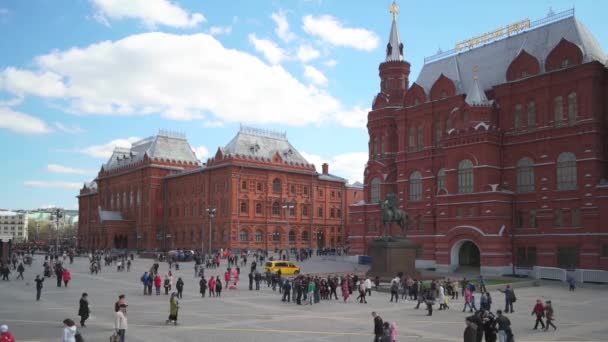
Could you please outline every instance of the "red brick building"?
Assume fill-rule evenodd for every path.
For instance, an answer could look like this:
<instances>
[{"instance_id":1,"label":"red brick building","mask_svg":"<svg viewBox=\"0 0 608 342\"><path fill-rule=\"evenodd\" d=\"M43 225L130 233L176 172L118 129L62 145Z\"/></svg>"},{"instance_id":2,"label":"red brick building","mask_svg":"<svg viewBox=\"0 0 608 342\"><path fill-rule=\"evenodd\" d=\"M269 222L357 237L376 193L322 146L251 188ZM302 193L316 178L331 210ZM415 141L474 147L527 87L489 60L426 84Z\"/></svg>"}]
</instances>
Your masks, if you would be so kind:
<instances>
[{"instance_id":1,"label":"red brick building","mask_svg":"<svg viewBox=\"0 0 608 342\"><path fill-rule=\"evenodd\" d=\"M108 162L103 166L95 182L85 185L79 195L79 236L81 247L88 248L172 249L177 248L201 249L238 248L272 250L276 249L338 247L346 244L347 207L363 199L362 187L348 185L345 179L330 174L326 163L321 173L316 172L314 166L306 161L288 141L286 135L252 128L242 127L238 134L223 148L219 148L213 158L201 166L184 136L165 133L134 143L131 149L116 149ZM214 209L214 215L209 215L209 211Z\"/></svg>"},{"instance_id":2,"label":"red brick building","mask_svg":"<svg viewBox=\"0 0 608 342\"><path fill-rule=\"evenodd\" d=\"M350 244L354 253L366 253L368 242L382 233L379 203L389 193L397 193L401 208L409 213L407 235L424 248L416 265L452 271L462 266L481 267L482 273L511 273L511 265L524 268L537 265L571 268L608 269L608 228L601 223L608 220L607 126L608 122L608 72L605 55L595 38L575 16L573 9L533 22L526 20L458 44L455 49L426 59L417 80L410 85L410 64L406 60L394 17L385 61L379 67L381 85L368 116L369 157L364 176L365 201L351 207ZM399 229L394 225L392 232L397 235Z\"/></svg>"}]
</instances>

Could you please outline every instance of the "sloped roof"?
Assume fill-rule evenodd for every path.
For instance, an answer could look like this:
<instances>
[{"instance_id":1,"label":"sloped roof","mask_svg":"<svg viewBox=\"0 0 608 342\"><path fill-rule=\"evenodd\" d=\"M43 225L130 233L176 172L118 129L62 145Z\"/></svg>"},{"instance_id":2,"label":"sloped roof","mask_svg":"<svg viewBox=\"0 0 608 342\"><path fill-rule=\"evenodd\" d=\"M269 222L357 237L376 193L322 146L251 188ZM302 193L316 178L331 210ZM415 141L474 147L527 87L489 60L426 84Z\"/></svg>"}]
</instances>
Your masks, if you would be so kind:
<instances>
[{"instance_id":1,"label":"sloped roof","mask_svg":"<svg viewBox=\"0 0 608 342\"><path fill-rule=\"evenodd\" d=\"M183 135L161 131L158 135L149 137L136 142L132 144L131 148L126 148L116 147L107 163L104 165L104 169L109 170L139 162L143 159L145 154L152 159L161 159L198 164L199 162L191 146Z\"/></svg>"},{"instance_id":2,"label":"sloped roof","mask_svg":"<svg viewBox=\"0 0 608 342\"><path fill-rule=\"evenodd\" d=\"M242 126L237 134L222 150L223 155L237 155L247 156L270 159L277 153L279 154L284 161L303 164L310 165L306 159L290 144L285 133L280 133L244 126Z\"/></svg>"},{"instance_id":3,"label":"sloped roof","mask_svg":"<svg viewBox=\"0 0 608 342\"><path fill-rule=\"evenodd\" d=\"M506 72L509 65L522 50L524 50L538 59L542 70L544 70L544 63L549 53L563 38L579 46L583 54L583 62L598 61L606 63L606 56L597 40L585 26L572 15L556 21L488 44L441 59L435 60L424 65L416 81L428 93L435 82L442 74L454 81L458 94L466 93L473 85L473 68L478 67L478 77L481 88L487 90L497 85L506 83Z\"/></svg>"},{"instance_id":4,"label":"sloped roof","mask_svg":"<svg viewBox=\"0 0 608 342\"><path fill-rule=\"evenodd\" d=\"M321 180L330 181L347 183L348 181L344 178L331 174L324 174L322 173L318 175L318 178Z\"/></svg>"}]
</instances>

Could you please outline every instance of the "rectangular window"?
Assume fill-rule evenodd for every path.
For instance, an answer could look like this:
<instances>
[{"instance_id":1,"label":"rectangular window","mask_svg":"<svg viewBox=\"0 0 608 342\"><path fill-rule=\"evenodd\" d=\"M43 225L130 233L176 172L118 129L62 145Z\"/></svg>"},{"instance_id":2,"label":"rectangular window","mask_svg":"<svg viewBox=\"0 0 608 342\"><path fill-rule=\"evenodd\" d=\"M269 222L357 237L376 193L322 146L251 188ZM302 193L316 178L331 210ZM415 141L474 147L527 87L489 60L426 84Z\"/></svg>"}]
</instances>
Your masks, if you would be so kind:
<instances>
[{"instance_id":1,"label":"rectangular window","mask_svg":"<svg viewBox=\"0 0 608 342\"><path fill-rule=\"evenodd\" d=\"M257 187L257 191L262 191L262 184L261 182L257 182L256 189Z\"/></svg>"},{"instance_id":2,"label":"rectangular window","mask_svg":"<svg viewBox=\"0 0 608 342\"><path fill-rule=\"evenodd\" d=\"M517 247L516 262L518 267L531 267L537 265L537 254L536 247Z\"/></svg>"},{"instance_id":3,"label":"rectangular window","mask_svg":"<svg viewBox=\"0 0 608 342\"><path fill-rule=\"evenodd\" d=\"M572 223L572 227L580 227L581 225L581 212L579 208L574 208L576 209L572 209L571 215Z\"/></svg>"},{"instance_id":4,"label":"rectangular window","mask_svg":"<svg viewBox=\"0 0 608 342\"><path fill-rule=\"evenodd\" d=\"M324 208L320 207L318 209L318 217L321 218L323 217L323 209Z\"/></svg>"},{"instance_id":5,"label":"rectangular window","mask_svg":"<svg viewBox=\"0 0 608 342\"><path fill-rule=\"evenodd\" d=\"M336 216L339 218L341 218L341 209L337 209Z\"/></svg>"},{"instance_id":6,"label":"rectangular window","mask_svg":"<svg viewBox=\"0 0 608 342\"><path fill-rule=\"evenodd\" d=\"M475 207L470 207L469 210L469 216L473 217L477 216L477 208Z\"/></svg>"},{"instance_id":7,"label":"rectangular window","mask_svg":"<svg viewBox=\"0 0 608 342\"><path fill-rule=\"evenodd\" d=\"M574 124L577 118L577 113L578 109L577 102L577 95L576 93L572 93L568 95L568 120L570 125Z\"/></svg>"},{"instance_id":8,"label":"rectangular window","mask_svg":"<svg viewBox=\"0 0 608 342\"><path fill-rule=\"evenodd\" d=\"M424 128L425 127L421 126L419 128L418 126L417 137L417 144L418 150L422 150L424 147Z\"/></svg>"},{"instance_id":9,"label":"rectangular window","mask_svg":"<svg viewBox=\"0 0 608 342\"><path fill-rule=\"evenodd\" d=\"M247 190L247 181L242 181L241 188L243 190Z\"/></svg>"},{"instance_id":10,"label":"rectangular window","mask_svg":"<svg viewBox=\"0 0 608 342\"><path fill-rule=\"evenodd\" d=\"M304 205L302 207L302 216L304 217L308 217L308 206Z\"/></svg>"},{"instance_id":11,"label":"rectangular window","mask_svg":"<svg viewBox=\"0 0 608 342\"><path fill-rule=\"evenodd\" d=\"M603 244L601 247L601 257L606 258L608 258L608 244Z\"/></svg>"},{"instance_id":12,"label":"rectangular window","mask_svg":"<svg viewBox=\"0 0 608 342\"><path fill-rule=\"evenodd\" d=\"M529 224L531 228L536 228L538 227L537 216L537 212L534 208L533 210L530 210L530 224Z\"/></svg>"},{"instance_id":13,"label":"rectangular window","mask_svg":"<svg viewBox=\"0 0 608 342\"><path fill-rule=\"evenodd\" d=\"M563 211L560 209L555 209L554 214L554 226L557 227L563 227Z\"/></svg>"},{"instance_id":14,"label":"rectangular window","mask_svg":"<svg viewBox=\"0 0 608 342\"><path fill-rule=\"evenodd\" d=\"M292 184L290 187L290 190L291 194L295 194L296 192L296 186Z\"/></svg>"},{"instance_id":15,"label":"rectangular window","mask_svg":"<svg viewBox=\"0 0 608 342\"><path fill-rule=\"evenodd\" d=\"M411 151L415 151L416 149L416 131L415 127L410 127L409 130L409 140L408 149Z\"/></svg>"},{"instance_id":16,"label":"rectangular window","mask_svg":"<svg viewBox=\"0 0 608 342\"><path fill-rule=\"evenodd\" d=\"M332 208L330 210L330 217L333 218L335 217L335 210L336 209Z\"/></svg>"},{"instance_id":17,"label":"rectangular window","mask_svg":"<svg viewBox=\"0 0 608 342\"><path fill-rule=\"evenodd\" d=\"M293 205L289 208L289 215L290 217L294 217L295 215L296 206L295 204Z\"/></svg>"},{"instance_id":18,"label":"rectangular window","mask_svg":"<svg viewBox=\"0 0 608 342\"><path fill-rule=\"evenodd\" d=\"M515 107L514 118L514 126L515 130L519 130L521 129L522 117L522 106L521 104L517 104Z\"/></svg>"},{"instance_id":19,"label":"rectangular window","mask_svg":"<svg viewBox=\"0 0 608 342\"><path fill-rule=\"evenodd\" d=\"M524 223L523 217L523 213L521 210L517 210L519 211L516 211L515 223L515 227L518 228L522 228Z\"/></svg>"},{"instance_id":20,"label":"rectangular window","mask_svg":"<svg viewBox=\"0 0 608 342\"><path fill-rule=\"evenodd\" d=\"M308 195L308 188L309 187L305 186L303 188L303 193L304 195Z\"/></svg>"},{"instance_id":21,"label":"rectangular window","mask_svg":"<svg viewBox=\"0 0 608 342\"><path fill-rule=\"evenodd\" d=\"M557 96L559 97L555 97L553 101L554 119L555 126L561 126L563 123L563 100L561 96Z\"/></svg>"},{"instance_id":22,"label":"rectangular window","mask_svg":"<svg viewBox=\"0 0 608 342\"><path fill-rule=\"evenodd\" d=\"M579 247L558 247L557 254L557 267L571 270L575 269L579 267Z\"/></svg>"},{"instance_id":23,"label":"rectangular window","mask_svg":"<svg viewBox=\"0 0 608 342\"><path fill-rule=\"evenodd\" d=\"M457 208L456 216L459 217L463 217L463 212L464 212L463 208Z\"/></svg>"},{"instance_id":24,"label":"rectangular window","mask_svg":"<svg viewBox=\"0 0 608 342\"><path fill-rule=\"evenodd\" d=\"M527 114L527 120L528 128L535 128L536 124L536 110L535 101L531 99L528 103Z\"/></svg>"},{"instance_id":25,"label":"rectangular window","mask_svg":"<svg viewBox=\"0 0 608 342\"><path fill-rule=\"evenodd\" d=\"M241 202L240 208L240 212L244 214L248 213L248 206L246 201L242 201L244 202Z\"/></svg>"},{"instance_id":26,"label":"rectangular window","mask_svg":"<svg viewBox=\"0 0 608 342\"><path fill-rule=\"evenodd\" d=\"M331 191L331 196L330 194L331 199L335 199L335 191Z\"/></svg>"}]
</instances>

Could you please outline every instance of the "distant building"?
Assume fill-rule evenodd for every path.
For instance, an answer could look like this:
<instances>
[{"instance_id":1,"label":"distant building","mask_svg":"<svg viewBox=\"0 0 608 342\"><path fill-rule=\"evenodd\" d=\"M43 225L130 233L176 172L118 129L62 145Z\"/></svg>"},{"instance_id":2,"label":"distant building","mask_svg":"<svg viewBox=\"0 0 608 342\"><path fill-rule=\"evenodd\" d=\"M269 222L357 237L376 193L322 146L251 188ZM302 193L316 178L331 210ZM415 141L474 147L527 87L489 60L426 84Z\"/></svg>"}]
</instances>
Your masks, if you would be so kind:
<instances>
[{"instance_id":1,"label":"distant building","mask_svg":"<svg viewBox=\"0 0 608 342\"><path fill-rule=\"evenodd\" d=\"M394 15L385 61L379 65L380 87L368 116L369 157L364 176L365 201L351 207L350 241L353 253L366 253L369 242L382 234L381 209L379 203L392 193L397 195L399 206L409 214L406 234L423 248L417 262L418 266L447 271L475 267L483 273L510 274L512 266L524 270L536 265L565 268L608 269L608 231L602 222L608 222L608 135L608 74L606 55L593 35L569 10L535 21L526 20L457 44L455 49L426 59L416 81L410 85L410 64L406 60ZM400 235L399 229L393 224L392 235Z\"/></svg>"},{"instance_id":2,"label":"distant building","mask_svg":"<svg viewBox=\"0 0 608 342\"><path fill-rule=\"evenodd\" d=\"M10 236L14 243L25 242L28 240L28 218L26 212L20 212L4 210L0 212L0 234L4 237Z\"/></svg>"},{"instance_id":3,"label":"distant building","mask_svg":"<svg viewBox=\"0 0 608 342\"><path fill-rule=\"evenodd\" d=\"M79 239L82 247L91 248L171 249L175 248L204 249L234 248L272 250L276 249L333 247L344 246L347 235L347 207L363 198L362 187L349 187L345 179L330 174L327 163L320 174L289 142L285 134L246 127L242 127L235 137L204 164L200 164L184 136L165 132L135 143L130 149L116 149L108 162L104 164L95 181L85 185L79 194ZM214 217L210 218L209 209L214 209Z\"/></svg>"}]
</instances>

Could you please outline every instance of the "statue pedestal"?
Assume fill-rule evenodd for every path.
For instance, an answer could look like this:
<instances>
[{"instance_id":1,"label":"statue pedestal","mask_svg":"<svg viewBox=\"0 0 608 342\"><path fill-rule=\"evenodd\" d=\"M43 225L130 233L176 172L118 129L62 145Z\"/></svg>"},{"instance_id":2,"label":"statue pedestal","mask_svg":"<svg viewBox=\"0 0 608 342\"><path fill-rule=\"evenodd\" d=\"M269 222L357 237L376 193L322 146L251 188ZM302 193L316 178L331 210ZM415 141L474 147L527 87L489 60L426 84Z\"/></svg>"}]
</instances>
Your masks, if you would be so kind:
<instances>
[{"instance_id":1,"label":"statue pedestal","mask_svg":"<svg viewBox=\"0 0 608 342\"><path fill-rule=\"evenodd\" d=\"M415 263L417 252L419 246L415 244L410 240L406 238L390 237L385 237L375 240L370 244L369 249L372 262L371 268L368 274L372 277L376 277L392 279L401 271L403 274L415 278L419 278L420 274L416 271Z\"/></svg>"}]
</instances>

